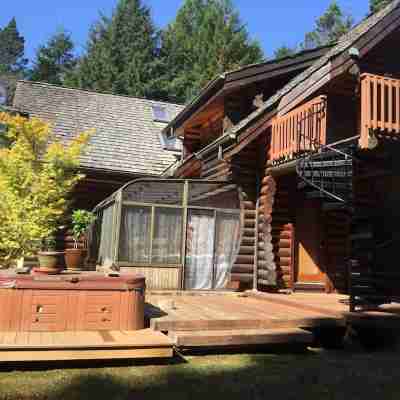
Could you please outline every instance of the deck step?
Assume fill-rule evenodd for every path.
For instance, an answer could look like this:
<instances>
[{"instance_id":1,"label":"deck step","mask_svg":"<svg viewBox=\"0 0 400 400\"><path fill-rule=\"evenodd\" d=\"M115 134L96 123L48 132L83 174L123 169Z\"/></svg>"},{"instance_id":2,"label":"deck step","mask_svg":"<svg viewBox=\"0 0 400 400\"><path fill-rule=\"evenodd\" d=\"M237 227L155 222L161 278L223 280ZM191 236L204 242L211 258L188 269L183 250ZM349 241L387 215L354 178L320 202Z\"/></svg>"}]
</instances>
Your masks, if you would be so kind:
<instances>
[{"instance_id":1,"label":"deck step","mask_svg":"<svg viewBox=\"0 0 400 400\"><path fill-rule=\"evenodd\" d=\"M300 328L280 329L276 329L257 329L235 330L205 331L173 331L169 332L169 336L177 347L204 347L233 346L263 345L270 344L302 344L307 345L313 342L313 334Z\"/></svg>"},{"instance_id":2,"label":"deck step","mask_svg":"<svg viewBox=\"0 0 400 400\"><path fill-rule=\"evenodd\" d=\"M173 344L170 338L159 332L149 329L134 331L98 331L32 332L0 332L0 364L4 362L43 361L101 360L128 359L168 358L173 357Z\"/></svg>"}]
</instances>

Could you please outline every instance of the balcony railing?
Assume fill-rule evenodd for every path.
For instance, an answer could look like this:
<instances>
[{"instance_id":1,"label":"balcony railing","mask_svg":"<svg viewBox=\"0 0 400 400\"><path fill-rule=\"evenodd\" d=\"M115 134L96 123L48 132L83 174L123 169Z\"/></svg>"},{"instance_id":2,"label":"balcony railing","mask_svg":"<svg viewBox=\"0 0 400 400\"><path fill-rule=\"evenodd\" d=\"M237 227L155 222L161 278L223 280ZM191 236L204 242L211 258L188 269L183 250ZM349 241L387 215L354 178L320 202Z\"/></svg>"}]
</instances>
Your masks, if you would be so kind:
<instances>
[{"instance_id":1,"label":"balcony railing","mask_svg":"<svg viewBox=\"0 0 400 400\"><path fill-rule=\"evenodd\" d=\"M370 132L380 131L381 134L391 135L396 134L400 134L400 80L365 73L361 77L361 131L360 146L367 149L369 142L369 136Z\"/></svg>"},{"instance_id":2,"label":"balcony railing","mask_svg":"<svg viewBox=\"0 0 400 400\"><path fill-rule=\"evenodd\" d=\"M326 111L327 103L326 96L319 96L285 115L276 119L272 125L272 133L270 155L271 162L288 161L293 159L307 151L314 151L326 142Z\"/></svg>"}]
</instances>

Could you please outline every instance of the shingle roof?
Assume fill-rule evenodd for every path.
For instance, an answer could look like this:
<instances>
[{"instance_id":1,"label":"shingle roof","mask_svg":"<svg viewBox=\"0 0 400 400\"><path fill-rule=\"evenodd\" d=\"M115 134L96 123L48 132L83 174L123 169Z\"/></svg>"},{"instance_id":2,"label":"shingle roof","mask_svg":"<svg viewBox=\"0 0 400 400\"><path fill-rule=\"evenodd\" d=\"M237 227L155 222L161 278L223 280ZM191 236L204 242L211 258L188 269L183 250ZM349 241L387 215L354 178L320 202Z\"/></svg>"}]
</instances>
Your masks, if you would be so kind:
<instances>
[{"instance_id":1,"label":"shingle roof","mask_svg":"<svg viewBox=\"0 0 400 400\"><path fill-rule=\"evenodd\" d=\"M237 133L251 122L273 106L287 94L295 88L300 92L306 91L314 79L314 74L330 62L329 61L341 54L346 50L353 46L353 44L373 27L400 5L400 0L393 0L391 3L378 12L373 14L354 27L351 31L341 37L336 45L323 56L316 61L307 69L295 77L286 85L281 89L277 91L275 95L271 97L259 108L232 128L227 134Z\"/></svg>"},{"instance_id":2,"label":"shingle roof","mask_svg":"<svg viewBox=\"0 0 400 400\"><path fill-rule=\"evenodd\" d=\"M165 107L171 119L184 107L178 105L142 99L68 88L42 83L19 81L17 87L13 106L20 111L47 121L53 125L55 134L62 140L66 140L83 131L94 128L95 132L91 139L88 151L81 159L82 167L113 172L118 172L142 175L159 175L172 163L176 161L176 153L166 150L161 143L160 136L165 123L156 122L153 118L152 105L160 105Z\"/></svg>"}]
</instances>

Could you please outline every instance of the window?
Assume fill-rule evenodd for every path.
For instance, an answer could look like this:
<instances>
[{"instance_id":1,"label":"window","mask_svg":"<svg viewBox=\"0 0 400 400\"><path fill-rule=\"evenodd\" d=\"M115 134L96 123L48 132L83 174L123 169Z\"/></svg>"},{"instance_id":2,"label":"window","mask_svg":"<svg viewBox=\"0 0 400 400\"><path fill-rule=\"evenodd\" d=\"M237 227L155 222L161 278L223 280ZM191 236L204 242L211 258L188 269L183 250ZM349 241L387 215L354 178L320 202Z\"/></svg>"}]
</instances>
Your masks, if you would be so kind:
<instances>
[{"instance_id":1,"label":"window","mask_svg":"<svg viewBox=\"0 0 400 400\"><path fill-rule=\"evenodd\" d=\"M100 236L99 240L100 244L99 248L98 257L102 264L106 262L113 261L113 229L114 219L115 205L113 204L102 211L100 231Z\"/></svg>"},{"instance_id":2,"label":"window","mask_svg":"<svg viewBox=\"0 0 400 400\"><path fill-rule=\"evenodd\" d=\"M153 117L154 121L166 123L170 122L170 119L166 107L159 105L152 105L153 115Z\"/></svg>"},{"instance_id":3,"label":"window","mask_svg":"<svg viewBox=\"0 0 400 400\"><path fill-rule=\"evenodd\" d=\"M181 208L172 208L149 206L141 207L143 206L123 206L122 215L119 253L118 260L122 262L134 264L145 265L153 264L160 265L178 265L181 261L182 231L183 212Z\"/></svg>"},{"instance_id":4,"label":"window","mask_svg":"<svg viewBox=\"0 0 400 400\"><path fill-rule=\"evenodd\" d=\"M182 222L183 220L182 209L166 208L155 208L154 225L154 230L152 252L152 263L159 264L179 264L181 260L182 242Z\"/></svg>"},{"instance_id":5,"label":"window","mask_svg":"<svg viewBox=\"0 0 400 400\"><path fill-rule=\"evenodd\" d=\"M146 264L150 262L151 228L151 221L152 211L151 207L124 206L122 210L120 241L118 260L124 262L143 264Z\"/></svg>"}]
</instances>

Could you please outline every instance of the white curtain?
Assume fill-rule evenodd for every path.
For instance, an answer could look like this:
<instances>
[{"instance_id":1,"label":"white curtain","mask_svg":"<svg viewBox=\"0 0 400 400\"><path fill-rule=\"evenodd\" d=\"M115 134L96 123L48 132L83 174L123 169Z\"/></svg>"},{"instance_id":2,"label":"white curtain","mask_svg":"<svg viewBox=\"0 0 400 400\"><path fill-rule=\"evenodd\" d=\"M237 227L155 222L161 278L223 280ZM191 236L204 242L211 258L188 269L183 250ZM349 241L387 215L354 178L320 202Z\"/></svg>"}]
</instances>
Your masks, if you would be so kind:
<instances>
[{"instance_id":1,"label":"white curtain","mask_svg":"<svg viewBox=\"0 0 400 400\"><path fill-rule=\"evenodd\" d=\"M213 212L202 210L190 210L187 229L187 245L185 269L185 285L186 289L195 290L208 290L212 289L213 269L215 221Z\"/></svg>"},{"instance_id":2,"label":"white curtain","mask_svg":"<svg viewBox=\"0 0 400 400\"><path fill-rule=\"evenodd\" d=\"M155 213L153 246L152 253L152 263L169 264L179 264L181 260L182 234L182 209L166 208L156 208Z\"/></svg>"},{"instance_id":3,"label":"white curtain","mask_svg":"<svg viewBox=\"0 0 400 400\"><path fill-rule=\"evenodd\" d=\"M230 278L231 269L239 250L240 230L240 216L237 212L236 214L224 212L217 212L216 231L215 266L215 282L214 289L222 289L226 288Z\"/></svg>"},{"instance_id":4,"label":"white curtain","mask_svg":"<svg viewBox=\"0 0 400 400\"><path fill-rule=\"evenodd\" d=\"M128 206L124 206L122 213L120 238L119 261L134 263L148 263L150 260L150 240L151 218L151 207Z\"/></svg>"}]
</instances>

